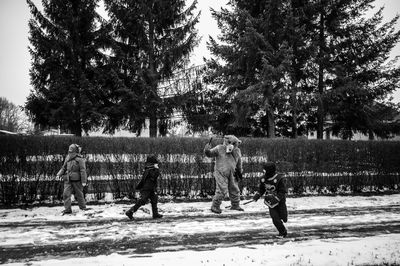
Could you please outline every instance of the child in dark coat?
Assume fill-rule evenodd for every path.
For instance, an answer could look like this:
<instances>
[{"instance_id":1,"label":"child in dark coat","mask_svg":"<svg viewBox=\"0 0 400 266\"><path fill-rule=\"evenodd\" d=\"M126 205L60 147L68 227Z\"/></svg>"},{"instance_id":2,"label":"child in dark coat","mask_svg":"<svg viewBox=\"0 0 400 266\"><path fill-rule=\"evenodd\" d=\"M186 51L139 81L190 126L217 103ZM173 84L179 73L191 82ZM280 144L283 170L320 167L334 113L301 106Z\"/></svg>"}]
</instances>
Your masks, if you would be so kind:
<instances>
[{"instance_id":1,"label":"child in dark coat","mask_svg":"<svg viewBox=\"0 0 400 266\"><path fill-rule=\"evenodd\" d=\"M160 173L158 165L159 163L156 157L152 155L148 156L145 164L145 168L142 179L137 186L136 189L140 190L141 195L139 199L135 205L128 210L125 214L132 220L133 218L133 213L137 211L140 207L146 204L149 199L150 199L152 210L153 219L162 218L162 215L158 213L157 203L158 197L156 192L157 186L157 180L160 175Z\"/></svg>"},{"instance_id":2,"label":"child in dark coat","mask_svg":"<svg viewBox=\"0 0 400 266\"><path fill-rule=\"evenodd\" d=\"M252 199L256 202L264 193L266 194L264 202L269 208L269 213L272 219L274 226L278 229L279 233L278 237L283 238L287 236L287 231L283 223L284 222L286 223L288 219L288 215L286 203L286 198L287 190L285 182L285 178L280 174L276 174L276 166L273 162L268 162L263 165L263 169L264 175L260 181L259 190Z\"/></svg>"}]
</instances>

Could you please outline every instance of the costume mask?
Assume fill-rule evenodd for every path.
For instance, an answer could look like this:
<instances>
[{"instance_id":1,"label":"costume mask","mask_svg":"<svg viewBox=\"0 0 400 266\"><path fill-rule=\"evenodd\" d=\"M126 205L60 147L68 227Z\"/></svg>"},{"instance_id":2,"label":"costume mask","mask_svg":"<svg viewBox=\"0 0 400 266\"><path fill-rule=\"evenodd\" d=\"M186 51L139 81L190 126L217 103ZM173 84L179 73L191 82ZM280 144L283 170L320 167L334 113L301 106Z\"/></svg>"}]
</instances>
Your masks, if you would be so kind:
<instances>
[{"instance_id":1,"label":"costume mask","mask_svg":"<svg viewBox=\"0 0 400 266\"><path fill-rule=\"evenodd\" d=\"M240 143L240 139L239 141L235 136L231 135L228 135L224 137L224 144L226 148L226 153L232 153L233 149Z\"/></svg>"}]
</instances>

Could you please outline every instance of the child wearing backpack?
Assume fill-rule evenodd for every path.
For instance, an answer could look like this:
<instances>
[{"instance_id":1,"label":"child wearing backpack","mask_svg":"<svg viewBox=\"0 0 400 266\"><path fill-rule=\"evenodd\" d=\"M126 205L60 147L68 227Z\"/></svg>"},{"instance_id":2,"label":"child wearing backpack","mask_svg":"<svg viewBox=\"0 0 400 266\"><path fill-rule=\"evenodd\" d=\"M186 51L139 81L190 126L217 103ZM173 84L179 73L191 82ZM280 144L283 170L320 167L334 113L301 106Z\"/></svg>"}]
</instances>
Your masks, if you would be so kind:
<instances>
[{"instance_id":1,"label":"child wearing backpack","mask_svg":"<svg viewBox=\"0 0 400 266\"><path fill-rule=\"evenodd\" d=\"M268 162L263 165L264 176L260 179L259 190L254 196L252 200L257 201L262 195L266 194L264 199L264 203L269 207L269 213L274 225L277 229L279 233L278 237L283 238L287 236L287 231L283 223L286 223L288 219L288 214L287 210L286 201L287 188L285 183L286 181L282 174L276 174L276 166L273 162Z\"/></svg>"},{"instance_id":2,"label":"child wearing backpack","mask_svg":"<svg viewBox=\"0 0 400 266\"><path fill-rule=\"evenodd\" d=\"M135 205L125 212L129 219L133 220L133 214L142 206L146 204L149 199L150 199L152 209L152 213L153 219L156 219L164 217L158 213L157 202L158 202L158 198L156 190L157 190L157 180L160 175L159 167L158 165L159 163L157 159L153 154L147 157L145 165L145 169L141 180L137 186L136 189L140 190L141 195L139 199Z\"/></svg>"},{"instance_id":3,"label":"child wearing backpack","mask_svg":"<svg viewBox=\"0 0 400 266\"><path fill-rule=\"evenodd\" d=\"M63 195L64 207L63 214L72 214L71 205L71 195L73 192L78 202L79 208L82 210L87 210L83 190L87 183L87 175L85 161L84 157L81 154L81 147L76 144L71 144L68 150L68 154L62 167L57 174L57 177L62 177L64 182L64 188Z\"/></svg>"}]
</instances>

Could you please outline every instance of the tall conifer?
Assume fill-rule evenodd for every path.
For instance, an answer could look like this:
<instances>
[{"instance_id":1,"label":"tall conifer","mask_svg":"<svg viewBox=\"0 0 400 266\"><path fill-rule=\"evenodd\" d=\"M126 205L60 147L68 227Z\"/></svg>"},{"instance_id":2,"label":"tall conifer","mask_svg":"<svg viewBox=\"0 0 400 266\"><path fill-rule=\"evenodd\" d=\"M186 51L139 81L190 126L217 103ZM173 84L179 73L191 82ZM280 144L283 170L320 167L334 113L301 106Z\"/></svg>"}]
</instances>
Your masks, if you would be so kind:
<instances>
[{"instance_id":1,"label":"tall conifer","mask_svg":"<svg viewBox=\"0 0 400 266\"><path fill-rule=\"evenodd\" d=\"M36 123L43 126L58 127L69 131L77 136L81 136L83 130L87 132L94 128L100 126L102 116L100 112L98 93L100 89L98 82L99 67L105 59L101 51L104 46L104 31L101 20L95 10L98 0L42 0L43 9L41 13L31 0L27 0L32 16L29 22L29 29L30 51L32 58L32 66L30 72L33 89L28 98L25 106L27 111Z\"/></svg>"},{"instance_id":2,"label":"tall conifer","mask_svg":"<svg viewBox=\"0 0 400 266\"><path fill-rule=\"evenodd\" d=\"M195 26L199 19L199 14L193 14L197 4L196 0L186 7L186 0L117 0L105 0L106 8L111 18L111 22L114 28L115 37L115 44L113 48L113 59L119 67L118 74L122 82L121 87L126 97L121 97L120 102L125 111L123 119L115 122L126 123L136 126L132 130L140 131L145 118L150 118L150 137L157 137L157 120L170 115L173 108L167 104L158 91L158 85L164 80L172 76L174 71L187 65L189 55L198 41L197 33ZM132 108L138 108L136 112L132 112Z\"/></svg>"},{"instance_id":3,"label":"tall conifer","mask_svg":"<svg viewBox=\"0 0 400 266\"><path fill-rule=\"evenodd\" d=\"M319 16L315 21L315 39L311 40L318 48L318 53L315 59L318 71L315 76L317 85L316 93L318 102L318 116L317 138L323 138L324 122L328 115L333 121L333 133L339 134L344 138L351 138L355 130L368 134L369 130L373 130L374 111L370 107L375 106L375 101L384 102L389 94L400 85L399 65L393 62L388 62L390 51L399 41L400 35L399 31L395 31L395 25L398 20L398 16L383 24L382 8L370 18L366 18L366 13L373 8L373 0L321 0L315 2L316 12Z\"/></svg>"}]
</instances>

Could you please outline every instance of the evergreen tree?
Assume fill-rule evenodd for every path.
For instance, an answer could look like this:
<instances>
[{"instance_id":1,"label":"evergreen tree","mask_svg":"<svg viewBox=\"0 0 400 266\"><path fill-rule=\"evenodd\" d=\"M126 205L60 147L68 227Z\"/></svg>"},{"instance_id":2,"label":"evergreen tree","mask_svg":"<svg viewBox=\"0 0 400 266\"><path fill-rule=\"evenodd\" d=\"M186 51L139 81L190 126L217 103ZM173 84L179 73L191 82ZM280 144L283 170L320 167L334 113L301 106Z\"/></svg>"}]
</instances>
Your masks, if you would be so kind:
<instances>
[{"instance_id":1,"label":"evergreen tree","mask_svg":"<svg viewBox=\"0 0 400 266\"><path fill-rule=\"evenodd\" d=\"M287 2L285 11L283 15L285 17L287 28L284 29L287 41L290 48L290 64L288 68L288 76L287 83L281 97L282 104L278 110L277 121L277 130L281 136L297 138L298 134L303 135L307 133L309 118L312 113L311 104L312 106L312 87L308 84L308 80L310 73L307 67L315 51L315 47L309 44L313 34L310 29L311 25L310 23L313 19L315 15L313 12L313 6L308 0L291 0Z\"/></svg>"},{"instance_id":2,"label":"evergreen tree","mask_svg":"<svg viewBox=\"0 0 400 266\"><path fill-rule=\"evenodd\" d=\"M129 124L131 130L140 131L146 117L150 117L150 137L157 137L157 120L161 119L161 124L166 125L162 118L168 118L173 109L160 95L158 88L159 83L173 75L174 71L183 67L187 64L188 56L198 42L197 33L194 28L199 18L199 14L194 16L193 12L197 4L197 0L186 8L184 0L139 0L135 1L127 0L105 0L106 8L111 18L111 22L114 28L114 34L115 44L112 51L112 64L118 66L116 76L120 82L118 88L120 92L118 103L112 111L122 115L115 118L113 127Z\"/></svg>"},{"instance_id":3,"label":"evergreen tree","mask_svg":"<svg viewBox=\"0 0 400 266\"><path fill-rule=\"evenodd\" d=\"M354 131L366 133L373 129L374 119L374 109L369 108L377 101L384 103L386 96L400 85L400 76L399 67L393 62L387 62L391 50L399 41L400 33L394 29L398 16L389 22L382 25L382 8L371 18L365 17L367 11L371 9L374 0L347 0L327 1L317 1L315 6L319 17L315 22L315 32L317 37L313 41L319 49L315 62L318 68L317 85L318 116L317 138L323 138L323 128L325 116L329 114L333 121L333 133L342 135L346 139L352 137Z\"/></svg>"},{"instance_id":4,"label":"evergreen tree","mask_svg":"<svg viewBox=\"0 0 400 266\"><path fill-rule=\"evenodd\" d=\"M286 9L287 1L266 0L250 1L240 1L229 1L230 9L222 9L218 12L213 10L212 14L222 31L219 42L210 37L209 46L213 58L207 61L208 67L212 70L209 76L210 80L226 92L225 101L232 107L226 112L233 114L234 119L228 122L227 127L233 127L233 131L237 130L236 134L241 135L250 133L254 129L254 125L266 119L266 136L275 137L275 112L277 105L279 93L284 87L284 82L290 63L291 54L284 30L287 26L287 21L283 15Z\"/></svg>"},{"instance_id":5,"label":"evergreen tree","mask_svg":"<svg viewBox=\"0 0 400 266\"><path fill-rule=\"evenodd\" d=\"M308 75L306 66L312 55L314 48L309 44L311 36L310 23L314 16L311 2L303 0L288 0L284 1L266 0L262 1L230 1L231 9L213 13L223 31L220 44L210 37L210 50L216 58L209 60L208 65L214 70L210 77L214 82L227 89L227 98L232 107L229 112L233 114L234 119L228 123L239 128L248 127L246 135L252 131L252 135L273 137L277 134L281 136L288 136L296 138L298 133L305 134L310 102L310 86L307 81Z\"/></svg>"},{"instance_id":6,"label":"evergreen tree","mask_svg":"<svg viewBox=\"0 0 400 266\"><path fill-rule=\"evenodd\" d=\"M101 87L98 81L100 76L106 74L100 70L105 57L101 51L104 47L105 33L101 19L95 11L98 0L42 0L43 12L40 12L31 0L27 0L32 16L29 22L29 28L30 51L32 58L32 66L30 71L31 81L33 88L25 105L27 112L32 118L34 122L42 126L58 127L65 128L77 136L81 136L83 130L87 132L101 125L102 118L101 109Z\"/></svg>"},{"instance_id":7,"label":"evergreen tree","mask_svg":"<svg viewBox=\"0 0 400 266\"><path fill-rule=\"evenodd\" d=\"M382 10L369 19L365 17L367 11L371 9L373 0L295 0L279 1L269 0L249 1L231 0L229 9L223 9L219 12L212 11L222 32L218 42L210 37L209 47L214 58L207 61L208 67L212 70L208 78L221 89L227 108L220 113L225 113L225 128L233 127L244 134L264 135L263 128L267 128L266 136L272 137L276 135L296 137L298 133L305 134L308 130L317 128L317 138L323 138L325 120L328 115L334 121L333 132L345 136L344 132L360 131L366 133L379 130L374 125L381 124L379 118L373 119L382 108L366 108L370 106L386 104L390 108L385 99L399 84L399 71L396 63L387 63L389 53L399 39L399 33L394 30L397 17L382 26Z\"/></svg>"}]
</instances>

